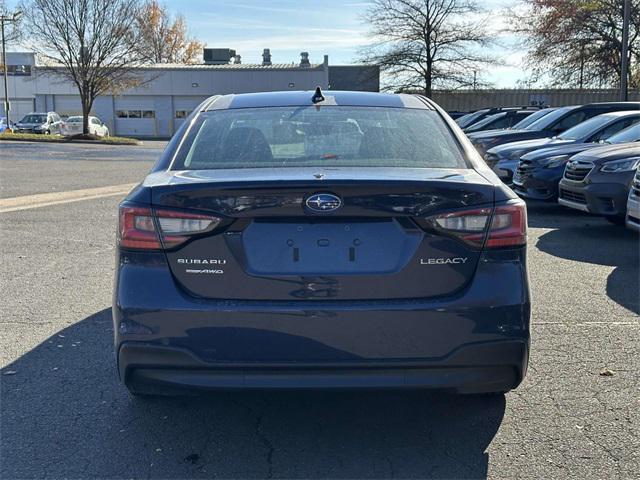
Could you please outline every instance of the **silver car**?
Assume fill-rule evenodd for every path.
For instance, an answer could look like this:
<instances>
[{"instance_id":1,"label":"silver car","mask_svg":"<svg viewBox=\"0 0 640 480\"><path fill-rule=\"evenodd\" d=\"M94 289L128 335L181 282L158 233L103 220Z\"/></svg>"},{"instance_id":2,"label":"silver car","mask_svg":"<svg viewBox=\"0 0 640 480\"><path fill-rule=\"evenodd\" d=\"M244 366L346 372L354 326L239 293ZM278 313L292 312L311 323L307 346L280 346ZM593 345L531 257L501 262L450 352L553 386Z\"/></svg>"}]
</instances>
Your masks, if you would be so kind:
<instances>
[{"instance_id":1,"label":"silver car","mask_svg":"<svg viewBox=\"0 0 640 480\"><path fill-rule=\"evenodd\" d=\"M625 221L627 228L640 232L640 166L636 172L630 188L627 204L626 221Z\"/></svg>"},{"instance_id":2,"label":"silver car","mask_svg":"<svg viewBox=\"0 0 640 480\"><path fill-rule=\"evenodd\" d=\"M40 113L34 112L28 114L15 124L14 131L18 133L57 134L61 134L62 121L59 115L55 112Z\"/></svg>"}]
</instances>

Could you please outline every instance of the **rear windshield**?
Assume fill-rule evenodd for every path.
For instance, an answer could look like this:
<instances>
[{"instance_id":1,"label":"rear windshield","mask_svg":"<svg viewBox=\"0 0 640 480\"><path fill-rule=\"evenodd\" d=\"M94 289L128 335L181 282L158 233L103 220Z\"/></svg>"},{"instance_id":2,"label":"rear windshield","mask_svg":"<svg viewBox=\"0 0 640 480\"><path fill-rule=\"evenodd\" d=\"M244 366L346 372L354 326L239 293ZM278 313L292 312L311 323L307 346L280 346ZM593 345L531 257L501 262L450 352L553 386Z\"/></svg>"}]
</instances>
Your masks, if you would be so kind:
<instances>
[{"instance_id":1,"label":"rear windshield","mask_svg":"<svg viewBox=\"0 0 640 480\"><path fill-rule=\"evenodd\" d=\"M205 112L197 120L180 150L172 168L180 170L293 167L411 167L434 168L467 168L461 149L437 112L424 109L333 106L293 106L291 107L234 109Z\"/></svg>"},{"instance_id":2,"label":"rear windshield","mask_svg":"<svg viewBox=\"0 0 640 480\"><path fill-rule=\"evenodd\" d=\"M79 116L72 116L67 118L67 123L82 123L83 121L83 117Z\"/></svg>"}]
</instances>

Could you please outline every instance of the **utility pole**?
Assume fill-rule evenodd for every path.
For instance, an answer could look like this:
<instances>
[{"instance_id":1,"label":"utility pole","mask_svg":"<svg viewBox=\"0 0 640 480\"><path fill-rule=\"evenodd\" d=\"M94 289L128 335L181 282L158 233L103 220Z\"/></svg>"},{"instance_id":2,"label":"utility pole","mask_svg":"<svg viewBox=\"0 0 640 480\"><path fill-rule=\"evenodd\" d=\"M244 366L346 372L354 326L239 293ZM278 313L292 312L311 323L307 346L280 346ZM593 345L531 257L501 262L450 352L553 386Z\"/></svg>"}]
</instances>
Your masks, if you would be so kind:
<instances>
[{"instance_id":1,"label":"utility pole","mask_svg":"<svg viewBox=\"0 0 640 480\"><path fill-rule=\"evenodd\" d=\"M0 12L0 28L2 36L2 58L4 82L4 110L8 125L9 123L9 119L10 105L8 93L8 70L6 52L6 44L5 23L13 23L17 22L21 14L21 10L18 10L11 15L7 15L3 12Z\"/></svg>"},{"instance_id":2,"label":"utility pole","mask_svg":"<svg viewBox=\"0 0 640 480\"><path fill-rule=\"evenodd\" d=\"M580 64L579 85L579 89L581 93L583 91L584 83L584 71L585 57L584 44L585 43L581 44L580 53Z\"/></svg>"},{"instance_id":3,"label":"utility pole","mask_svg":"<svg viewBox=\"0 0 640 480\"><path fill-rule=\"evenodd\" d=\"M628 81L629 57L628 53L630 13L630 8L631 0L624 0L623 21L622 37L621 60L620 96L621 101L628 101L628 90L627 85Z\"/></svg>"}]
</instances>

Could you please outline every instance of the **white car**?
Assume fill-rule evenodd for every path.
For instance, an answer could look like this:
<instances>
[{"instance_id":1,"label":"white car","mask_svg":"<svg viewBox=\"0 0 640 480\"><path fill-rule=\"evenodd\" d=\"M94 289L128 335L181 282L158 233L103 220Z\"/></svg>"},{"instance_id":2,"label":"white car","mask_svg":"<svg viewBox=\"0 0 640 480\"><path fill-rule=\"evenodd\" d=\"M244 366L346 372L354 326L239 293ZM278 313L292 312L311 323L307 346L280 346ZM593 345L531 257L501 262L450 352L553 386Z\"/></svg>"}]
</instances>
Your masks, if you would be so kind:
<instances>
[{"instance_id":1,"label":"white car","mask_svg":"<svg viewBox=\"0 0 640 480\"><path fill-rule=\"evenodd\" d=\"M62 135L68 136L82 134L83 130L83 116L71 116L66 119L62 128ZM107 126L97 117L93 116L88 116L89 130L89 134L100 136L109 136L109 131Z\"/></svg>"},{"instance_id":2,"label":"white car","mask_svg":"<svg viewBox=\"0 0 640 480\"><path fill-rule=\"evenodd\" d=\"M640 167L639 167L632 182L628 197L626 219L626 226L631 229L640 232Z\"/></svg>"}]
</instances>

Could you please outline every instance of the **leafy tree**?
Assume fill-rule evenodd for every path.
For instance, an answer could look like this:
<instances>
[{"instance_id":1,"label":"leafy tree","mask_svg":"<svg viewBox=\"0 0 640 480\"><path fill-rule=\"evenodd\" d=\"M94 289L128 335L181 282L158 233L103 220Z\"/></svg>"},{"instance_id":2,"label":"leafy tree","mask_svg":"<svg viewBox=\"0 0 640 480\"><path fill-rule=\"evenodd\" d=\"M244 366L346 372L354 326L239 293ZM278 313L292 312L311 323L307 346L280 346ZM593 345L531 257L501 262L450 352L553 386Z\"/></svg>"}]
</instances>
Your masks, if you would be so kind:
<instances>
[{"instance_id":1,"label":"leafy tree","mask_svg":"<svg viewBox=\"0 0 640 480\"><path fill-rule=\"evenodd\" d=\"M136 45L141 57L150 63L197 63L201 57L203 46L201 42L188 37L187 27L184 17L180 15L174 18L170 14L165 7L155 0L149 0L141 8L136 18L136 27L138 31L136 38Z\"/></svg>"},{"instance_id":2,"label":"leafy tree","mask_svg":"<svg viewBox=\"0 0 640 480\"><path fill-rule=\"evenodd\" d=\"M482 12L476 0L374 0L363 18L370 26L370 36L374 43L362 52L362 61L378 64L386 75L387 86L394 89L420 89L425 95L430 96L434 87L447 88L469 87L478 85L477 74L496 61L482 49L491 43L487 20L481 18Z\"/></svg>"},{"instance_id":3,"label":"leafy tree","mask_svg":"<svg viewBox=\"0 0 640 480\"><path fill-rule=\"evenodd\" d=\"M29 45L39 56L42 63L39 68L44 74L58 77L72 82L77 86L82 106L83 124L83 133L88 134L88 118L95 100L100 95L119 92L143 83L138 67L142 62L135 48L135 22L139 7L137 0L29 0L21 6L24 13L24 29L31 41Z\"/></svg>"},{"instance_id":4,"label":"leafy tree","mask_svg":"<svg viewBox=\"0 0 640 480\"><path fill-rule=\"evenodd\" d=\"M620 81L623 12L624 0L525 0L526 11L512 14L514 19L514 32L523 36L525 46L529 48L527 61L536 78L547 78L551 86L598 87L615 87ZM640 63L640 0L631 0L631 10L629 59L631 67L629 71L629 85L636 88L640 87L639 67Z\"/></svg>"}]
</instances>

